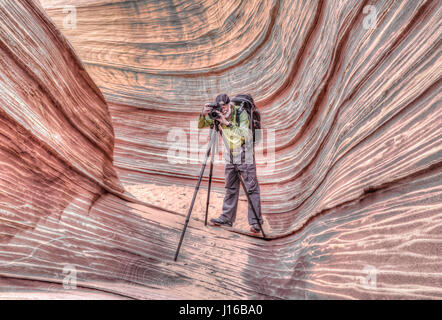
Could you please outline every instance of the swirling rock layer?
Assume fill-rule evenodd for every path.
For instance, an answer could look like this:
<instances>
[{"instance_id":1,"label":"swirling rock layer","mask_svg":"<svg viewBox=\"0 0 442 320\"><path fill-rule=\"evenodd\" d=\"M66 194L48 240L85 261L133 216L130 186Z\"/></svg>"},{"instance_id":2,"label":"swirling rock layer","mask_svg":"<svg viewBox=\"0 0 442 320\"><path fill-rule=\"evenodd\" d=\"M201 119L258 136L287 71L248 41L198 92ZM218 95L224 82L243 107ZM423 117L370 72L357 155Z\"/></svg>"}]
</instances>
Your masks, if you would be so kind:
<instances>
[{"instance_id":1,"label":"swirling rock layer","mask_svg":"<svg viewBox=\"0 0 442 320\"><path fill-rule=\"evenodd\" d=\"M441 141L441 80L440 21L442 9L439 1L273 1L95 1L67 0L34 2L25 0L0 2L0 99L1 105L0 168L0 280L4 289L0 296L97 297L174 298L442 298ZM261 159L258 167L267 232L273 240L264 241L212 228L204 228L199 213L193 215L179 262L171 262L184 220L184 212L161 210L125 195L120 184L179 184L191 193L201 164L187 148L193 143L194 121L204 102L211 101L218 92L252 93L262 113L264 127L275 135L257 149L258 154L274 142L275 168ZM170 162L171 128L179 128L186 137L179 165ZM62 284L71 270L76 271L77 289L69 296ZM65 6L75 7L76 27L67 29ZM221 190L223 179L222 164L215 167L216 192ZM367 26L371 18L366 8L376 9L375 24ZM69 40L81 60L76 55L64 37ZM204 138L196 143L204 149Z\"/></svg>"}]
</instances>

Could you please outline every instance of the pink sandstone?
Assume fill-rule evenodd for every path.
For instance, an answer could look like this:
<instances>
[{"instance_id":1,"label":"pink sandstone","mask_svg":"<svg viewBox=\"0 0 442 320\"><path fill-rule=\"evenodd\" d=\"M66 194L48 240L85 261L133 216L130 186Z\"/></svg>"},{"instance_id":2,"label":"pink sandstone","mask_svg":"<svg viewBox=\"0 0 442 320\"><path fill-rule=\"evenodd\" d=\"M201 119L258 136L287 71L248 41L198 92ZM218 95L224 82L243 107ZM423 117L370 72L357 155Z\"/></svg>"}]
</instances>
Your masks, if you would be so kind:
<instances>
[{"instance_id":1,"label":"pink sandstone","mask_svg":"<svg viewBox=\"0 0 442 320\"><path fill-rule=\"evenodd\" d=\"M312 1L308 6L292 0L240 1L175 1L173 6L158 1L64 0L9 0L0 3L0 298L36 298L237 299L297 299L342 298L347 299L442 298L441 131L442 126L440 25L441 1ZM167 159L169 129L181 128L187 135L202 106L220 92L253 94L262 113L265 128L275 130L275 169L270 171L264 162L258 165L267 233L273 240L265 241L203 225L201 204L192 218L178 263L172 262L187 208L176 207L178 191L187 207L202 163L171 164ZM220 209L219 199L223 186L223 165L215 166L214 216ZM76 267L77 290L65 290L63 283L65 266ZM68 29L64 24L66 5L76 6L76 28ZM366 28L366 5L373 5L378 13L375 28ZM376 286L366 285L367 274L376 275ZM159 190L165 189L164 198L155 203Z\"/></svg>"}]
</instances>

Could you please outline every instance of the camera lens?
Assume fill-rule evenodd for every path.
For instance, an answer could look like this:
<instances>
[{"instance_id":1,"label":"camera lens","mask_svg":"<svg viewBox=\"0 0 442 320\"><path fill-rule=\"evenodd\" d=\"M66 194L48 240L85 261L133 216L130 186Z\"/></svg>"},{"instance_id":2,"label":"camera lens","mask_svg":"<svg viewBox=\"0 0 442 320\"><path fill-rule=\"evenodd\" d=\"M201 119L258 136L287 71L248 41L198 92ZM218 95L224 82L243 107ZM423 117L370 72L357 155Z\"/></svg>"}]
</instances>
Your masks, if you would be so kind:
<instances>
[{"instance_id":1,"label":"camera lens","mask_svg":"<svg viewBox=\"0 0 442 320\"><path fill-rule=\"evenodd\" d=\"M219 118L219 114L215 111L211 111L209 114L209 117L213 120L215 120Z\"/></svg>"},{"instance_id":2,"label":"camera lens","mask_svg":"<svg viewBox=\"0 0 442 320\"><path fill-rule=\"evenodd\" d=\"M217 111L221 111L221 106L217 103L212 103L208 106L212 108L212 109L209 113L209 117L213 120L215 120L219 118L219 115Z\"/></svg>"}]
</instances>

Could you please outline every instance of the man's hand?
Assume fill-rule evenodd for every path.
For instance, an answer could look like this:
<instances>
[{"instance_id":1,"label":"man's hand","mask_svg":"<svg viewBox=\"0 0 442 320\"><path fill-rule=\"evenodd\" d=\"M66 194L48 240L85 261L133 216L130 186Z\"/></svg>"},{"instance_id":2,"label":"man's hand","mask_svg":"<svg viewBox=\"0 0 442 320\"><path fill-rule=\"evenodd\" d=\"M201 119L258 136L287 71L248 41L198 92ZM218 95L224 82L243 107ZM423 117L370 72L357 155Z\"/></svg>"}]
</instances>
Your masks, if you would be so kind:
<instances>
[{"instance_id":1,"label":"man's hand","mask_svg":"<svg viewBox=\"0 0 442 320\"><path fill-rule=\"evenodd\" d=\"M209 103L206 103L201 113L203 116L207 116L211 110L211 106L210 108Z\"/></svg>"},{"instance_id":2,"label":"man's hand","mask_svg":"<svg viewBox=\"0 0 442 320\"><path fill-rule=\"evenodd\" d=\"M220 111L216 111L219 116L218 120L221 124L228 125L229 123L229 121L227 121L224 115L224 113L223 115Z\"/></svg>"}]
</instances>

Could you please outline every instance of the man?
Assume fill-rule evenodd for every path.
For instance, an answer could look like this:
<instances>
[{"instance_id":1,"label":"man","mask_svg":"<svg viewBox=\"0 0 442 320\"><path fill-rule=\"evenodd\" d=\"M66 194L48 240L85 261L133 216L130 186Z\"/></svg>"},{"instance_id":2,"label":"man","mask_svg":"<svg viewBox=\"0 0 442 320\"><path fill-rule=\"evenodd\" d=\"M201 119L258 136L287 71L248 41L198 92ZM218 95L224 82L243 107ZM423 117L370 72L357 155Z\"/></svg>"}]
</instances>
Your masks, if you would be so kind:
<instances>
[{"instance_id":1,"label":"man","mask_svg":"<svg viewBox=\"0 0 442 320\"><path fill-rule=\"evenodd\" d=\"M218 218L209 220L216 225L223 225L232 226L235 221L240 188L240 181L235 170L235 163L240 172L252 203L248 203L248 221L251 227L251 232L258 233L261 231L260 227L251 207L252 204L261 223L261 226L263 222L261 213L260 194L260 190L256 174L256 166L253 154L253 149L250 144L251 133L249 127L249 117L248 112L244 110L238 113L239 106L231 103L229 97L225 94L221 94L216 97L216 101L221 107L221 112L218 111L220 127L229 147L232 152L233 159L228 156L226 157L225 174L225 184L226 192L223 204L222 213ZM198 123L198 128L208 127L215 122L208 115L212 110L207 104L201 112Z\"/></svg>"}]
</instances>

